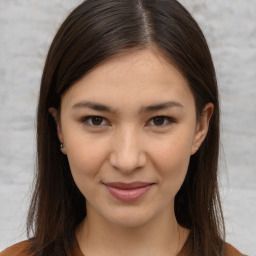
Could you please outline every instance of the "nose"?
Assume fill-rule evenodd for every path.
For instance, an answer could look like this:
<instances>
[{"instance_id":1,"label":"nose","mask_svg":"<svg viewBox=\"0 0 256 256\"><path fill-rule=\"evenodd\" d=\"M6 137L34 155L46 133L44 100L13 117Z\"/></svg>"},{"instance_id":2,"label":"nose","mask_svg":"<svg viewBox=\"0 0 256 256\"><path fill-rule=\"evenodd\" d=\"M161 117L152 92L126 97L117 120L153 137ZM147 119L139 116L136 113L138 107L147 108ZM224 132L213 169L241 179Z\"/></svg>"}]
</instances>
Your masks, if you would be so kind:
<instances>
[{"instance_id":1,"label":"nose","mask_svg":"<svg viewBox=\"0 0 256 256\"><path fill-rule=\"evenodd\" d=\"M127 127L128 128L120 130L114 137L112 143L112 151L110 155L110 164L116 169L124 173L124 174L128 174L146 165L147 159L146 153L143 149L143 144L140 138L139 133L134 130Z\"/></svg>"}]
</instances>

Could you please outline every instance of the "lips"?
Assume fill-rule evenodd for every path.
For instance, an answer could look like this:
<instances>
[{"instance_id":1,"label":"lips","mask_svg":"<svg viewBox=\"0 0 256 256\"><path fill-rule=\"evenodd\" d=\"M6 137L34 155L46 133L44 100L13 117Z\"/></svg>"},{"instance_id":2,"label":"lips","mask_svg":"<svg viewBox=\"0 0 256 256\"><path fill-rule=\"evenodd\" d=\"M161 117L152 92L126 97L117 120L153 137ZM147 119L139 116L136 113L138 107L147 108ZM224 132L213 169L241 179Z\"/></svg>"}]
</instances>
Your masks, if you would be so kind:
<instances>
[{"instance_id":1,"label":"lips","mask_svg":"<svg viewBox=\"0 0 256 256\"><path fill-rule=\"evenodd\" d=\"M139 199L140 198L146 193L149 191L153 184L154 183L137 182L129 183L115 182L112 182L108 183L104 183L104 184L112 196L119 200L126 202L134 201Z\"/></svg>"}]
</instances>

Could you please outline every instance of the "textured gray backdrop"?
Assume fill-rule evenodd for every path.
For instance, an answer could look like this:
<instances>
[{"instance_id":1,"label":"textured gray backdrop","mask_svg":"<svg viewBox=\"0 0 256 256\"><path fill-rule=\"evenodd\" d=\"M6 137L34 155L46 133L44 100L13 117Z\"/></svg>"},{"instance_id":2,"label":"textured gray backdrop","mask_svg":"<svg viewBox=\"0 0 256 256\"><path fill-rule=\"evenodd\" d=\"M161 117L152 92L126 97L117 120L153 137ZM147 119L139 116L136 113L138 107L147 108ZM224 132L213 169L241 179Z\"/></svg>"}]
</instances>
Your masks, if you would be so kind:
<instances>
[{"instance_id":1,"label":"textured gray backdrop","mask_svg":"<svg viewBox=\"0 0 256 256\"><path fill-rule=\"evenodd\" d=\"M256 213L256 0L180 0L192 13L201 26L208 40L214 59L220 88L222 112L222 159L220 167L223 201L227 227L227 240L233 244L242 251L252 256L256 256L256 223L255 219ZM34 168L35 120L34 122L40 78L47 50L54 34L60 23L73 7L78 4L80 0L0 0L0 250L11 244L25 238L25 219L27 207L29 200Z\"/></svg>"}]
</instances>

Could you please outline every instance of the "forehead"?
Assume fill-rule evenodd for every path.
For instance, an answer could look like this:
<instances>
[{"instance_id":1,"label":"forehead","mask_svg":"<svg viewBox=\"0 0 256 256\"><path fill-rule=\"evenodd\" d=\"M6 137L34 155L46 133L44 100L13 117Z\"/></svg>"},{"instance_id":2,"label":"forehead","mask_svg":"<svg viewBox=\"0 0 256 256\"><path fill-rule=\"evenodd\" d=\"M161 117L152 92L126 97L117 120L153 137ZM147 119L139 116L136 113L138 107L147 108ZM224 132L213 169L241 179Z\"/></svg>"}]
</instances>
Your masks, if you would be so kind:
<instances>
[{"instance_id":1,"label":"forehead","mask_svg":"<svg viewBox=\"0 0 256 256\"><path fill-rule=\"evenodd\" d=\"M118 82L125 83L129 83L130 80L135 80L139 83L149 79L159 82L170 82L170 78L173 79L180 79L185 80L181 73L171 64L166 61L158 50L154 48L147 48L143 50L137 50L130 51L122 55L109 60L98 66L85 76L85 79L101 80L105 80L111 83L110 84ZM132 77L130 76L132 73Z\"/></svg>"},{"instance_id":2,"label":"forehead","mask_svg":"<svg viewBox=\"0 0 256 256\"><path fill-rule=\"evenodd\" d=\"M158 101L157 97L167 101L173 97L186 99L187 98L193 98L187 81L180 71L165 60L157 50L146 48L148 49L134 51L127 53L124 55L116 57L101 64L92 70L76 83L65 93L63 98L70 103L74 103L74 101L84 100L85 97L89 100L99 100L108 103L114 102L114 100L118 100L124 103L128 100L141 102L154 100Z\"/></svg>"}]
</instances>

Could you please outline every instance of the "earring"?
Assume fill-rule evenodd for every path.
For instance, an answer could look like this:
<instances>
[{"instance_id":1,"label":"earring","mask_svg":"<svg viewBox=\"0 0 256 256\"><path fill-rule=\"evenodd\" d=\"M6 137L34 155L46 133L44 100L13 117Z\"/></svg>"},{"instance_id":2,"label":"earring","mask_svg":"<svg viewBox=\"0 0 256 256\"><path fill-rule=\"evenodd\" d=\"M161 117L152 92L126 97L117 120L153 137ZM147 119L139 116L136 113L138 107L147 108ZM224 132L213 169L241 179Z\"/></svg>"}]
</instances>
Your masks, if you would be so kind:
<instances>
[{"instance_id":1,"label":"earring","mask_svg":"<svg viewBox=\"0 0 256 256\"><path fill-rule=\"evenodd\" d=\"M60 149L61 151L64 147L63 143L60 143Z\"/></svg>"}]
</instances>

